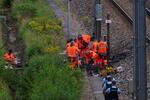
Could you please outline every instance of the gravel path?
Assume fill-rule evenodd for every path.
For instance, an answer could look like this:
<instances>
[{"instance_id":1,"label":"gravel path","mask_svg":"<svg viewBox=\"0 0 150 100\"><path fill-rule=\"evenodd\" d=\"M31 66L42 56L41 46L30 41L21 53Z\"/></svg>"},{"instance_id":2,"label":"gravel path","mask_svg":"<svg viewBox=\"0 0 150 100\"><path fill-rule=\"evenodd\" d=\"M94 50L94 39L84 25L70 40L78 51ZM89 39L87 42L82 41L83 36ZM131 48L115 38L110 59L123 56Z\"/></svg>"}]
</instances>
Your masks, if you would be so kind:
<instances>
[{"instance_id":1,"label":"gravel path","mask_svg":"<svg viewBox=\"0 0 150 100\"><path fill-rule=\"evenodd\" d=\"M85 72L85 80L84 84L85 84L83 88L82 95L81 93L82 97L81 95L81 100L95 100L95 98L93 94L93 91L91 86L91 82L90 82L88 77L87 76Z\"/></svg>"},{"instance_id":2,"label":"gravel path","mask_svg":"<svg viewBox=\"0 0 150 100\"><path fill-rule=\"evenodd\" d=\"M95 0L72 0L72 8L74 13L75 11L76 16L77 14L78 19L82 21L83 22L86 29L88 33L93 33L95 29L94 30L95 26L95 21L94 23L95 19Z\"/></svg>"},{"instance_id":3,"label":"gravel path","mask_svg":"<svg viewBox=\"0 0 150 100\"><path fill-rule=\"evenodd\" d=\"M67 13L62 11L57 5L55 1L56 0L48 0L49 2L50 7L52 8L57 18L62 21L63 31L65 33L67 33ZM76 17L74 15L71 19L71 36L75 36L78 35L74 33L82 33L83 31L87 32L84 30L84 26L80 23L78 22Z\"/></svg>"},{"instance_id":4,"label":"gravel path","mask_svg":"<svg viewBox=\"0 0 150 100\"><path fill-rule=\"evenodd\" d=\"M102 85L101 78L92 76L88 78L90 82L93 92L94 96L95 96L95 100L104 100L103 92L102 89Z\"/></svg>"}]
</instances>

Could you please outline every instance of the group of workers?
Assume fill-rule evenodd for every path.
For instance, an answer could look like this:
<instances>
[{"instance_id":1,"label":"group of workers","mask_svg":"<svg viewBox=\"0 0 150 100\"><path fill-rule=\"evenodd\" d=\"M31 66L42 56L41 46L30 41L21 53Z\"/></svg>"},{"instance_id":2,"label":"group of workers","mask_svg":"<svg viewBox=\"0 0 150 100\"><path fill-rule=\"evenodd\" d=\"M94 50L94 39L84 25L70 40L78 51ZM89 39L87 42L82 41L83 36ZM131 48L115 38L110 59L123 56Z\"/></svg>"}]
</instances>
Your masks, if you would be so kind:
<instances>
[{"instance_id":1,"label":"group of workers","mask_svg":"<svg viewBox=\"0 0 150 100\"><path fill-rule=\"evenodd\" d=\"M83 69L85 68L87 72L88 75L101 76L103 77L103 82L102 80L103 86L102 84L103 89L103 93L104 93L105 100L118 100L118 94L120 93L120 89L116 87L116 82L114 78L113 79L111 74L114 72L112 66L109 64L107 52L108 52L108 45L106 41L101 39L99 40L98 40L94 38L90 38L92 37L88 34L79 34L76 38L68 40L66 46L66 55L68 59L70 62L70 68L74 69L79 67L79 68Z\"/></svg>"},{"instance_id":2,"label":"group of workers","mask_svg":"<svg viewBox=\"0 0 150 100\"><path fill-rule=\"evenodd\" d=\"M109 63L108 60L107 54L108 48L107 42L101 39L100 40L92 39L91 40L91 36L88 34L81 34L76 37L76 38L68 40L66 46L66 55L68 59L71 63L70 67L73 69L79 67L82 69L84 67L87 71L88 75L98 75L100 70L101 74L105 74L104 72L106 71L110 73L113 71L112 67L110 67L108 63Z\"/></svg>"}]
</instances>

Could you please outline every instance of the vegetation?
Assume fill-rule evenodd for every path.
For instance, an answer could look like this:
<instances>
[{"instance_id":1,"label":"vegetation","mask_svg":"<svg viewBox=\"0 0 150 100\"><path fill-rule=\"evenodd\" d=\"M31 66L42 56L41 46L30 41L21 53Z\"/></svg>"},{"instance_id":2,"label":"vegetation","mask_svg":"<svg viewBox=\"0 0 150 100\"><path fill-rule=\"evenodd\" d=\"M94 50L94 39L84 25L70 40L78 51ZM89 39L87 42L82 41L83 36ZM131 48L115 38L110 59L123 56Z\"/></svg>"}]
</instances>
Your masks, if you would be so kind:
<instances>
[{"instance_id":1,"label":"vegetation","mask_svg":"<svg viewBox=\"0 0 150 100\"><path fill-rule=\"evenodd\" d=\"M57 4L63 11L67 11L67 1L65 0L55 0Z\"/></svg>"},{"instance_id":2,"label":"vegetation","mask_svg":"<svg viewBox=\"0 0 150 100\"><path fill-rule=\"evenodd\" d=\"M63 57L59 56L58 53L63 46L62 47L63 40L64 42L63 35L61 32L62 28L61 26L61 22L56 19L53 12L52 11L49 7L48 2L47 0L13 0L11 14L14 20L16 20L19 24L19 37L22 38L26 46L25 53L26 53L27 65L23 67L25 68L23 72L21 73L15 73L14 71L10 70L5 70L4 68L0 68L0 78L8 84L14 90L16 94L15 99L24 100L78 100L80 99L80 95L82 83L81 78L82 80L82 73L78 70L72 70L68 68L66 64L63 63Z\"/></svg>"},{"instance_id":3,"label":"vegetation","mask_svg":"<svg viewBox=\"0 0 150 100\"><path fill-rule=\"evenodd\" d=\"M0 100L11 100L12 99L10 95L9 96L9 92L8 88L5 83L0 80Z\"/></svg>"},{"instance_id":4,"label":"vegetation","mask_svg":"<svg viewBox=\"0 0 150 100\"><path fill-rule=\"evenodd\" d=\"M2 78L4 78L2 74L5 74L3 73L4 67L3 69L4 65L4 59L0 59L0 67L1 65L0 70L0 100L11 100L12 99L9 93L10 92L8 87L6 83L4 82ZM3 55L4 53L4 51L2 39L2 26L0 23L0 47L1 51L0 49L0 55ZM8 75L7 74L7 76L8 76Z\"/></svg>"},{"instance_id":5,"label":"vegetation","mask_svg":"<svg viewBox=\"0 0 150 100\"><path fill-rule=\"evenodd\" d=\"M13 1L14 0L0 0L0 6L1 8L8 7L8 8L12 6L11 5Z\"/></svg>"}]
</instances>

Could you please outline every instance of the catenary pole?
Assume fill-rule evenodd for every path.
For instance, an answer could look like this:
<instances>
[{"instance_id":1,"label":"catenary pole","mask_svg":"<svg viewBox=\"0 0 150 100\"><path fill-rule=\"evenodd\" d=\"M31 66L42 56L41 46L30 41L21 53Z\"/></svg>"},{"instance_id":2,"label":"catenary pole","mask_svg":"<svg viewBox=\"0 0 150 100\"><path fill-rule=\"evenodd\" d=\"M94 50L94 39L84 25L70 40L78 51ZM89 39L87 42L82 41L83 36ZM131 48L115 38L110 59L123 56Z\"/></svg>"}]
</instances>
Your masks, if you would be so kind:
<instances>
[{"instance_id":1,"label":"catenary pole","mask_svg":"<svg viewBox=\"0 0 150 100\"><path fill-rule=\"evenodd\" d=\"M146 56L146 21L145 14L146 16L145 9L145 1L147 0L134 0L134 17L133 15L134 21L134 33L135 37L134 42L134 59L135 67L134 71L135 75L134 73L135 90L135 94L136 100L147 100L147 73Z\"/></svg>"},{"instance_id":2,"label":"catenary pole","mask_svg":"<svg viewBox=\"0 0 150 100\"><path fill-rule=\"evenodd\" d=\"M107 51L107 59L109 65L110 53L110 25L111 23L110 16L111 15L107 14L107 18L106 22L107 26L107 42L108 46Z\"/></svg>"},{"instance_id":3,"label":"catenary pole","mask_svg":"<svg viewBox=\"0 0 150 100\"><path fill-rule=\"evenodd\" d=\"M100 39L101 37L101 28L102 14L102 10L101 1L100 0L96 0L96 35L97 39Z\"/></svg>"},{"instance_id":4,"label":"catenary pole","mask_svg":"<svg viewBox=\"0 0 150 100\"><path fill-rule=\"evenodd\" d=\"M68 7L67 18L67 32L66 36L67 40L70 39L71 26L71 0L68 0L68 4L67 2Z\"/></svg>"}]
</instances>

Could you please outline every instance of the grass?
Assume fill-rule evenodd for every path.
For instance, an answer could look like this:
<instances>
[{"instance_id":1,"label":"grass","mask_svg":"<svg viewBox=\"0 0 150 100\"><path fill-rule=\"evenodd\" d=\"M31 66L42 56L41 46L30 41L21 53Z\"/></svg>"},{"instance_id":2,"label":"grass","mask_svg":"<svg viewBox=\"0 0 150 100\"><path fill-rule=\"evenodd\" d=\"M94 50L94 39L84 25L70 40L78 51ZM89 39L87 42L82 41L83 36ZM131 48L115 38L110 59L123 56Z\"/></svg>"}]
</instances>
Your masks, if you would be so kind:
<instances>
[{"instance_id":1,"label":"grass","mask_svg":"<svg viewBox=\"0 0 150 100\"><path fill-rule=\"evenodd\" d=\"M11 14L14 20L17 20L19 24L19 35L23 40L26 46L25 50L25 54L27 59L27 65L23 67L25 68L23 72L24 73L15 73L14 71L8 70L0 70L1 71L0 75L1 77L7 84L12 86L16 91L16 98L19 100L78 100L80 99L80 95L82 84L82 74L80 70L73 70L69 69L67 65L63 62L63 57L59 56L58 53L64 45L62 42L64 38L60 21L56 19L54 14L50 7L49 8L48 1L46 0L14 0L12 6Z\"/></svg>"},{"instance_id":2,"label":"grass","mask_svg":"<svg viewBox=\"0 0 150 100\"><path fill-rule=\"evenodd\" d=\"M4 73L4 65L5 65L4 61L3 56L1 56L0 61L0 100L12 100L11 95L10 97L10 92L8 86L6 85L9 85L5 83L3 78L5 77L3 77ZM2 38L2 32L3 28L1 23L0 25L0 46L1 50L0 51L0 55L3 55L4 53L4 48Z\"/></svg>"},{"instance_id":3,"label":"grass","mask_svg":"<svg viewBox=\"0 0 150 100\"><path fill-rule=\"evenodd\" d=\"M12 100L12 98L9 93L8 87L7 87L6 83L4 83L1 79L0 81L0 100Z\"/></svg>"}]
</instances>

